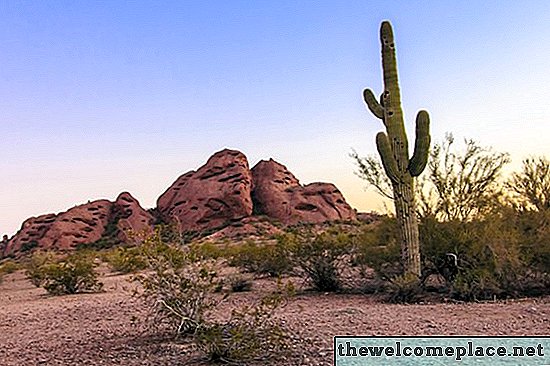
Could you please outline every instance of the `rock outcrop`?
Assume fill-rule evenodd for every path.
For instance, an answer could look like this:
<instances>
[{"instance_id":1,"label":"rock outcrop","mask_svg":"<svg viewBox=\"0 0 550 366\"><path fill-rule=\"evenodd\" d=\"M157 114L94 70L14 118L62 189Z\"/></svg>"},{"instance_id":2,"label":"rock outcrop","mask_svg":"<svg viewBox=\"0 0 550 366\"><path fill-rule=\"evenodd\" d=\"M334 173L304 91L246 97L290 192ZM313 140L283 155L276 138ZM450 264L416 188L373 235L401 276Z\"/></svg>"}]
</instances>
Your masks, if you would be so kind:
<instances>
[{"instance_id":1,"label":"rock outcrop","mask_svg":"<svg viewBox=\"0 0 550 366\"><path fill-rule=\"evenodd\" d=\"M247 159L242 153L234 150L226 149L216 153L208 160L206 164L195 171L188 172L179 177L158 199L157 206L162 218L167 221L176 223L180 232L195 231L202 231L216 228L251 215L252 211L251 189L252 181Z\"/></svg>"},{"instance_id":2,"label":"rock outcrop","mask_svg":"<svg viewBox=\"0 0 550 366\"><path fill-rule=\"evenodd\" d=\"M180 233L195 232L209 235L216 231L212 237L239 238L249 236L259 237L281 232L269 219L275 219L285 225L300 223L319 223L338 220L356 220L356 212L346 202L339 190L331 183L313 183L303 186L295 176L283 165L273 160L261 161L250 170L246 156L239 151L225 149L212 155L206 163L196 171L191 171L182 175L158 198L155 217L141 207L136 199L126 192L120 194L115 201L99 200L76 206L60 214L48 214L27 219L16 235L9 240L3 240L0 247L0 254L7 255L24 252L37 248L66 250L93 243L104 246L108 246L140 239L128 236L128 232L151 233L156 218L176 225ZM260 218L253 215L265 215Z\"/></svg>"},{"instance_id":3,"label":"rock outcrop","mask_svg":"<svg viewBox=\"0 0 550 366\"><path fill-rule=\"evenodd\" d=\"M78 246L96 242L104 236L109 225L112 227L110 234L116 235L120 241L124 241L128 239L126 232L130 230L135 231L152 230L153 217L139 205L137 201L128 193L122 193L115 202L106 200L98 200L79 205L59 214L48 214L35 217L26 220L19 231L9 241L4 251L5 255L21 252L25 252L35 248L68 250Z\"/></svg>"},{"instance_id":4,"label":"rock outcrop","mask_svg":"<svg viewBox=\"0 0 550 366\"><path fill-rule=\"evenodd\" d=\"M114 203L114 212L118 219L117 224L118 231L117 236L121 241L126 242L130 240L127 233L141 233L145 234L152 233L154 218L149 212L142 208L137 200L127 192L124 192L119 195Z\"/></svg>"},{"instance_id":5,"label":"rock outcrop","mask_svg":"<svg viewBox=\"0 0 550 366\"><path fill-rule=\"evenodd\" d=\"M337 220L352 220L356 218L356 213L346 202L340 191L331 183L313 183L303 186L299 182L297 178L282 164L271 159L267 161L261 161L252 168L252 175L253 183L252 196L255 213L263 214L276 219L285 224L295 224L299 222L318 223Z\"/></svg>"}]
</instances>

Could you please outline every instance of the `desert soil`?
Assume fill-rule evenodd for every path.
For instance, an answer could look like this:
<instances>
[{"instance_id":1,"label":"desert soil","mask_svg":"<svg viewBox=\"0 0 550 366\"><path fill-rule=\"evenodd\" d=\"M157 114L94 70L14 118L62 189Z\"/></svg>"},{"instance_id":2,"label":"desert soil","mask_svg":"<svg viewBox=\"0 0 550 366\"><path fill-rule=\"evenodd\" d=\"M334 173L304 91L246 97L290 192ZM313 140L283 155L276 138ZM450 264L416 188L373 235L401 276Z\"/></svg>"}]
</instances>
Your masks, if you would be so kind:
<instances>
[{"instance_id":1,"label":"desert soil","mask_svg":"<svg viewBox=\"0 0 550 366\"><path fill-rule=\"evenodd\" d=\"M206 365L205 360L185 341L175 341L171 335L152 332L139 321L145 314L144 305L130 294L132 286L128 281L129 276L103 273L101 280L105 284L103 293L49 297L43 289L34 288L21 271L5 276L0 288L0 366L61 365ZM280 314L291 331L294 355L273 365L332 365L332 343L334 335L550 335L550 298L481 303L449 303L410 305L385 304L375 297L364 295L302 293L292 298ZM216 311L223 315L231 308L257 299L271 285L268 280L258 280L251 292L234 294Z\"/></svg>"}]
</instances>

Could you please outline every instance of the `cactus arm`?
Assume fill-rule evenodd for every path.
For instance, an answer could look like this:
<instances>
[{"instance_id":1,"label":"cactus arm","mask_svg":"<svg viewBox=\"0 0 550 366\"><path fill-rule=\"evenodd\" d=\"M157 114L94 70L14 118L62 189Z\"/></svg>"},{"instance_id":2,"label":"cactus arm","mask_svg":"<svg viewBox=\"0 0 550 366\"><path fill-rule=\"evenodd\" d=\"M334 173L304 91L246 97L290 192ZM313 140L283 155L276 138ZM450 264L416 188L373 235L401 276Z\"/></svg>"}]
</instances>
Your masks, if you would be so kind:
<instances>
[{"instance_id":1,"label":"cactus arm","mask_svg":"<svg viewBox=\"0 0 550 366\"><path fill-rule=\"evenodd\" d=\"M399 181L399 176L400 176L397 164L394 158L390 143L387 136L384 132L379 132L376 137L376 142L377 148L381 158L384 169L389 179L396 185Z\"/></svg>"},{"instance_id":2,"label":"cactus arm","mask_svg":"<svg viewBox=\"0 0 550 366\"><path fill-rule=\"evenodd\" d=\"M414 151L413 155L409 163L408 169L412 177L420 175L426 167L428 159L428 152L431 138L429 132L429 114L423 110L418 112L416 119L416 135Z\"/></svg>"},{"instance_id":3,"label":"cactus arm","mask_svg":"<svg viewBox=\"0 0 550 366\"><path fill-rule=\"evenodd\" d=\"M373 115L380 119L383 119L384 115L384 110L380 103L377 101L372 90L368 89L365 89L363 93L364 99L369 109Z\"/></svg>"}]
</instances>

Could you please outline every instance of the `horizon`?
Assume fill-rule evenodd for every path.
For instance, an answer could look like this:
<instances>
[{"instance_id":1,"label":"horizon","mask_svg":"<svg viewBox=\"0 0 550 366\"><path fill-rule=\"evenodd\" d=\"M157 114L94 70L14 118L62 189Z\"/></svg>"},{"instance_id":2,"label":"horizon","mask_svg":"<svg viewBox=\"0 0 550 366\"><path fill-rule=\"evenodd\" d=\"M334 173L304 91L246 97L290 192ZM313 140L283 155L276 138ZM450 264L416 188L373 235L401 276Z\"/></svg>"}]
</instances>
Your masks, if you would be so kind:
<instances>
[{"instance_id":1,"label":"horizon","mask_svg":"<svg viewBox=\"0 0 550 366\"><path fill-rule=\"evenodd\" d=\"M365 182L355 175L356 168L349 154L353 148L362 156L376 154L375 135L383 125L369 113L361 97L365 87L380 93L382 88L379 34L380 22L390 19L395 33L403 108L409 141L413 139L415 113L422 108L430 112L432 142L440 142L448 131L458 139L471 138L498 151L510 153L513 161L509 169L517 168L526 156L550 155L546 136L550 135L550 75L547 64L550 51L550 2L488 1L481 3L427 1L417 5L405 1L381 2L264 2L243 1L161 2L144 1L129 3L48 1L25 3L9 1L0 3L0 111L0 134L4 137L0 167L5 179L0 194L0 234L14 235L28 217L64 211L89 200L104 198L111 200L126 190L145 208L155 207L156 200L182 173L199 168L214 153L228 147L245 153L251 166L270 157L287 167L303 184L320 181L334 183L352 207L360 211L384 211L384 201L373 191L364 192Z\"/></svg>"}]
</instances>

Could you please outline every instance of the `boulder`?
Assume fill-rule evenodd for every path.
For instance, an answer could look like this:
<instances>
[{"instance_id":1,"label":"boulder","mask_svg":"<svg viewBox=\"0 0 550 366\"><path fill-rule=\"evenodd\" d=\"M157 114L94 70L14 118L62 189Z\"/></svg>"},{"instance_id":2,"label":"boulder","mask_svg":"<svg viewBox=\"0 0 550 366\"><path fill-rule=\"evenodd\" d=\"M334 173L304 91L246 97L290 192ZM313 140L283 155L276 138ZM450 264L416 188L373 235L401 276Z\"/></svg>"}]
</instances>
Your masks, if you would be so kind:
<instances>
[{"instance_id":1,"label":"boulder","mask_svg":"<svg viewBox=\"0 0 550 366\"><path fill-rule=\"evenodd\" d=\"M285 224L295 224L299 222L320 223L327 221L344 220L356 220L356 213L346 202L340 191L332 183L312 183L305 186L301 185L296 177L282 164L270 159L261 161L252 168L252 178L253 182L252 197L254 205L254 213L263 214L276 219Z\"/></svg>"},{"instance_id":2,"label":"boulder","mask_svg":"<svg viewBox=\"0 0 550 366\"><path fill-rule=\"evenodd\" d=\"M251 174L246 157L239 151L224 149L208 159L207 163L196 171L187 172L178 178L158 199L157 206L162 218L166 221L175 223L180 232L201 231L221 227L232 221L236 221L252 214L251 185Z\"/></svg>"}]
</instances>

